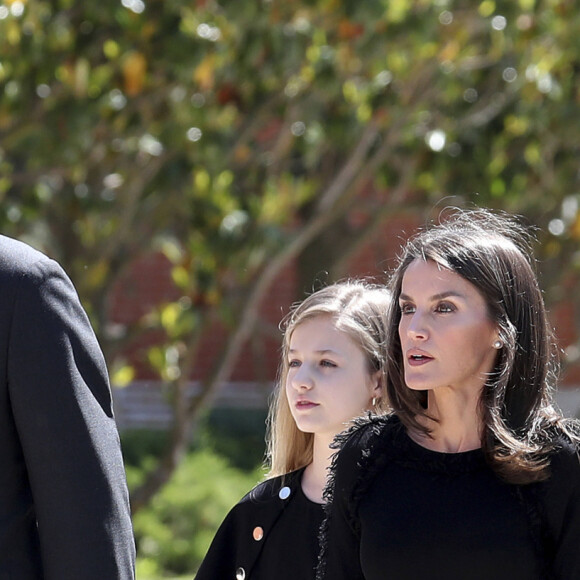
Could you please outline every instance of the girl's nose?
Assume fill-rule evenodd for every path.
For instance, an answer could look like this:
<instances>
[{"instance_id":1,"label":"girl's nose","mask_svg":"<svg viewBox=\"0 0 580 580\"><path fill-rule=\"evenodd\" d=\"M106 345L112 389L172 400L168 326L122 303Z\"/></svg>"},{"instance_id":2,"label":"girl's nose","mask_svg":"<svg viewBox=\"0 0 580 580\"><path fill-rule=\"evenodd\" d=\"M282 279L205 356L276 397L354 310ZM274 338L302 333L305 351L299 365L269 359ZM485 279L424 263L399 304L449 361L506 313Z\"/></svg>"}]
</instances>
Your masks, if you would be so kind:
<instances>
[{"instance_id":1,"label":"girl's nose","mask_svg":"<svg viewBox=\"0 0 580 580\"><path fill-rule=\"evenodd\" d=\"M301 391L310 390L313 386L312 374L310 373L306 364L302 364L293 374L291 380L292 387L297 390Z\"/></svg>"}]
</instances>

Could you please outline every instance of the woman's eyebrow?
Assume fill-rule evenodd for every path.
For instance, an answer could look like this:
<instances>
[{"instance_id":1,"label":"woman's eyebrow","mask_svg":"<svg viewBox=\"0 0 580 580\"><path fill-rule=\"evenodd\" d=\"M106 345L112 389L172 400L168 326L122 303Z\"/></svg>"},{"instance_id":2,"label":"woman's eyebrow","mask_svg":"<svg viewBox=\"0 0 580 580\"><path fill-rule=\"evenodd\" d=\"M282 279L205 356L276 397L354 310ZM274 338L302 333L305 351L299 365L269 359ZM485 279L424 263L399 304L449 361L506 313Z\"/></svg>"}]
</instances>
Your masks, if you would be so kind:
<instances>
[{"instance_id":1,"label":"woman's eyebrow","mask_svg":"<svg viewBox=\"0 0 580 580\"><path fill-rule=\"evenodd\" d=\"M464 294L452 290L448 290L450 291L445 291L434 295L429 298L430 301L434 301L441 300L446 298L451 297L465 298ZM401 293L398 299L409 301L413 301L413 298L407 294Z\"/></svg>"}]
</instances>

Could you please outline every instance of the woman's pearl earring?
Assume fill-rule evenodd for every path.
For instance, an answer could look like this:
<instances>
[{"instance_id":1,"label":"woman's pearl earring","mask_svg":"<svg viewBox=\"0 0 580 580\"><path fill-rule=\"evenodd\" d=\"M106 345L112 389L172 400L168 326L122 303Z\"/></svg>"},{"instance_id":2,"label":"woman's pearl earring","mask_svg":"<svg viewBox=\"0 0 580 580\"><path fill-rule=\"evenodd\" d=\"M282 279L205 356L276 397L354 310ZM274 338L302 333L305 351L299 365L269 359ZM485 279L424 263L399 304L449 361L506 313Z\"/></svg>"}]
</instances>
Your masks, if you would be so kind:
<instances>
[{"instance_id":1,"label":"woman's pearl earring","mask_svg":"<svg viewBox=\"0 0 580 580\"><path fill-rule=\"evenodd\" d=\"M503 347L503 343L502 341L498 339L493 344L493 348L497 349L498 350L502 348Z\"/></svg>"}]
</instances>

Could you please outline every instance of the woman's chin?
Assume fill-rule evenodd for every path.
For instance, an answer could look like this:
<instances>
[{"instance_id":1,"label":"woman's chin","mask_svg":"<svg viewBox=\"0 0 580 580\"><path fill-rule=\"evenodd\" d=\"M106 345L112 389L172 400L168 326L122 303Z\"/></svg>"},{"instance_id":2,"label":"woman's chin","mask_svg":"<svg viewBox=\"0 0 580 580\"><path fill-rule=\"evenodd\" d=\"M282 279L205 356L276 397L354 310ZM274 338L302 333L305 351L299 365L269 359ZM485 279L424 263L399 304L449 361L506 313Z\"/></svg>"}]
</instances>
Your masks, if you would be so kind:
<instances>
[{"instance_id":1,"label":"woman's chin","mask_svg":"<svg viewBox=\"0 0 580 580\"><path fill-rule=\"evenodd\" d=\"M416 391L423 391L430 390L426 383L415 381L407 383L406 382L406 386L411 390Z\"/></svg>"}]
</instances>

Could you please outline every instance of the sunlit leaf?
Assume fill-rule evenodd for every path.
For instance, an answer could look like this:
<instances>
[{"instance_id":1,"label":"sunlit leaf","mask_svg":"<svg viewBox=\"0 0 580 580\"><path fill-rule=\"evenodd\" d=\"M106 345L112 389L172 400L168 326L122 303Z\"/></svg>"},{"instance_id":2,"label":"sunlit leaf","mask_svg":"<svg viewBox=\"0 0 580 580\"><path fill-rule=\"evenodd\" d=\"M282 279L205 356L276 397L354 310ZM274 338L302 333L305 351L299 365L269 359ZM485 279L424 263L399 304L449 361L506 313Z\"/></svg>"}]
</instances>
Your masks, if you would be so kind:
<instances>
[{"instance_id":1,"label":"sunlit leaf","mask_svg":"<svg viewBox=\"0 0 580 580\"><path fill-rule=\"evenodd\" d=\"M113 386L119 387L123 387L128 385L134 380L135 376L135 370L132 366L126 365L116 368L111 374L111 382Z\"/></svg>"},{"instance_id":2,"label":"sunlit leaf","mask_svg":"<svg viewBox=\"0 0 580 580\"><path fill-rule=\"evenodd\" d=\"M122 68L124 77L124 82L125 92L130 96L134 96L138 94L142 91L145 82L145 78L147 67L147 61L144 55L136 51L132 51L124 56Z\"/></svg>"}]
</instances>

